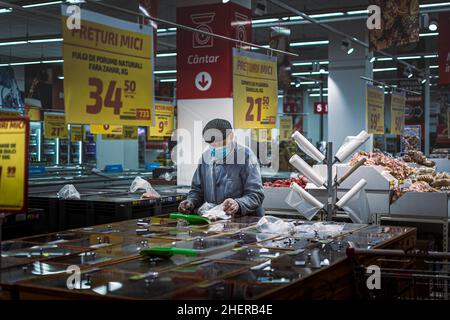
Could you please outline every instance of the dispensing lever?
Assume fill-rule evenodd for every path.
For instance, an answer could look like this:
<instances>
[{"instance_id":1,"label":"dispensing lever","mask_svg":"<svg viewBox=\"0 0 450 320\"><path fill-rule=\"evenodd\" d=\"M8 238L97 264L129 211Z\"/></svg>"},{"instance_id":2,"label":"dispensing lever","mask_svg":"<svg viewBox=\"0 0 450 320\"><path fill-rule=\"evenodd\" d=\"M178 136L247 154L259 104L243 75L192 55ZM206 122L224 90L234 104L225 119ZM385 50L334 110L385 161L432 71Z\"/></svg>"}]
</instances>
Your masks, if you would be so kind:
<instances>
[{"instance_id":1,"label":"dispensing lever","mask_svg":"<svg viewBox=\"0 0 450 320\"><path fill-rule=\"evenodd\" d=\"M338 186L341 184L361 166L364 165L367 160L365 157L361 159L344 174L336 183L337 187Z\"/></svg>"}]
</instances>

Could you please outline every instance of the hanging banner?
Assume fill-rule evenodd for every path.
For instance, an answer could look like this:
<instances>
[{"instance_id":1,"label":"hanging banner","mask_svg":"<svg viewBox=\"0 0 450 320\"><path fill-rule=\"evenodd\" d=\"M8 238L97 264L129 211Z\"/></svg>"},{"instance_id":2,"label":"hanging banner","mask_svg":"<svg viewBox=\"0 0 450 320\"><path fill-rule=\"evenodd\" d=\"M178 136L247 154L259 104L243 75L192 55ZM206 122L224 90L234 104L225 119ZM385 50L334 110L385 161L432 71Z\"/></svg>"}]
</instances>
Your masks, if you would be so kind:
<instances>
[{"instance_id":1,"label":"hanging banner","mask_svg":"<svg viewBox=\"0 0 450 320\"><path fill-rule=\"evenodd\" d=\"M243 129L248 128L263 128L267 129L274 128L276 124L277 104L278 106L277 95L278 91L277 84L277 62L276 58L260 54L242 51L235 48L233 50L233 95L234 117L234 127Z\"/></svg>"},{"instance_id":2,"label":"hanging banner","mask_svg":"<svg viewBox=\"0 0 450 320\"><path fill-rule=\"evenodd\" d=\"M171 136L174 129L174 109L175 109L174 105L165 103L161 103L155 102L155 126L151 126L148 131L147 131L149 135L148 140L152 140L149 138Z\"/></svg>"},{"instance_id":3,"label":"hanging banner","mask_svg":"<svg viewBox=\"0 0 450 320\"><path fill-rule=\"evenodd\" d=\"M384 125L384 90L372 85L367 84L366 89L366 121L368 129L368 134L385 134Z\"/></svg>"},{"instance_id":4,"label":"hanging banner","mask_svg":"<svg viewBox=\"0 0 450 320\"><path fill-rule=\"evenodd\" d=\"M16 118L21 116L21 112L13 109L0 108L0 118Z\"/></svg>"},{"instance_id":5,"label":"hanging banner","mask_svg":"<svg viewBox=\"0 0 450 320\"><path fill-rule=\"evenodd\" d=\"M369 50L374 51L418 42L420 26L419 21L419 0L413 0L403 1L395 0L369 0L370 7L374 5L380 8L379 16L376 12L369 12L368 24L372 23L369 28Z\"/></svg>"},{"instance_id":6,"label":"hanging banner","mask_svg":"<svg viewBox=\"0 0 450 320\"><path fill-rule=\"evenodd\" d=\"M439 30L438 51L439 73L439 84L450 84L450 13L446 12L444 13L439 13Z\"/></svg>"},{"instance_id":7,"label":"hanging banner","mask_svg":"<svg viewBox=\"0 0 450 320\"><path fill-rule=\"evenodd\" d=\"M29 120L25 118L6 118L0 119L0 208L0 212L4 213L8 212L21 213L27 212L28 172L28 164L29 126Z\"/></svg>"},{"instance_id":8,"label":"hanging banner","mask_svg":"<svg viewBox=\"0 0 450 320\"><path fill-rule=\"evenodd\" d=\"M291 116L284 116L280 117L280 142L283 141L290 141L293 130L293 117Z\"/></svg>"},{"instance_id":9,"label":"hanging banner","mask_svg":"<svg viewBox=\"0 0 450 320\"><path fill-rule=\"evenodd\" d=\"M66 123L66 119L64 114L49 113L44 113L44 138L47 139L57 139L55 138L68 139L68 132Z\"/></svg>"},{"instance_id":10,"label":"hanging banner","mask_svg":"<svg viewBox=\"0 0 450 320\"><path fill-rule=\"evenodd\" d=\"M104 134L117 135L121 135L123 132L123 126L119 125L99 125L91 124L90 127L90 132L93 134Z\"/></svg>"},{"instance_id":11,"label":"hanging banner","mask_svg":"<svg viewBox=\"0 0 450 320\"><path fill-rule=\"evenodd\" d=\"M153 31L151 27L121 20L82 9L81 16L80 29L69 30L66 23L66 19L62 19L63 33L64 82L65 108L68 122L76 124L101 124L105 123L117 125L143 125L148 126L151 120L153 101ZM62 6L63 15L66 15L66 6Z\"/></svg>"},{"instance_id":12,"label":"hanging banner","mask_svg":"<svg viewBox=\"0 0 450 320\"><path fill-rule=\"evenodd\" d=\"M83 141L83 126L79 125L72 125L71 124L70 133L71 139L70 137L71 142L78 142Z\"/></svg>"},{"instance_id":13,"label":"hanging banner","mask_svg":"<svg viewBox=\"0 0 450 320\"><path fill-rule=\"evenodd\" d=\"M405 109L406 97L404 93L392 93L390 102L391 118L390 133L395 135L399 135L403 134L405 123Z\"/></svg>"}]
</instances>

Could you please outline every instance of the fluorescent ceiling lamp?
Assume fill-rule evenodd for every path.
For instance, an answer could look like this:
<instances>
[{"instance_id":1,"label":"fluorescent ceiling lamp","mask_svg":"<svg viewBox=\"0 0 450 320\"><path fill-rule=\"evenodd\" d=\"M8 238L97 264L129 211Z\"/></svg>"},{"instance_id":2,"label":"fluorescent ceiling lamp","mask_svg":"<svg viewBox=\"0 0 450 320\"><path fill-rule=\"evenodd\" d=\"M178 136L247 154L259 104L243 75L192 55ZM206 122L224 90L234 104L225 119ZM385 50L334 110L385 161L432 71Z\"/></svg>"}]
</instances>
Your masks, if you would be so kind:
<instances>
[{"instance_id":1,"label":"fluorescent ceiling lamp","mask_svg":"<svg viewBox=\"0 0 450 320\"><path fill-rule=\"evenodd\" d=\"M259 50L262 48L258 47L251 47L251 50ZM261 45L261 47L266 48L270 48L270 45Z\"/></svg>"},{"instance_id":2,"label":"fluorescent ceiling lamp","mask_svg":"<svg viewBox=\"0 0 450 320\"><path fill-rule=\"evenodd\" d=\"M394 59L390 57L385 57L383 58L377 58L377 61L391 61Z\"/></svg>"},{"instance_id":3,"label":"fluorescent ceiling lamp","mask_svg":"<svg viewBox=\"0 0 450 320\"><path fill-rule=\"evenodd\" d=\"M160 53L155 56L159 57L172 57L177 56L177 53L175 52L173 53Z\"/></svg>"},{"instance_id":4,"label":"fluorescent ceiling lamp","mask_svg":"<svg viewBox=\"0 0 450 320\"><path fill-rule=\"evenodd\" d=\"M176 79L161 79L160 82L176 82Z\"/></svg>"},{"instance_id":5,"label":"fluorescent ceiling lamp","mask_svg":"<svg viewBox=\"0 0 450 320\"><path fill-rule=\"evenodd\" d=\"M431 69L436 69L440 67L437 65L433 65L428 67Z\"/></svg>"},{"instance_id":6,"label":"fluorescent ceiling lamp","mask_svg":"<svg viewBox=\"0 0 450 320\"><path fill-rule=\"evenodd\" d=\"M437 3L425 4L421 4L420 3L419 8L429 8L443 6L449 6L450 4L450 2L445 2L443 3Z\"/></svg>"},{"instance_id":7,"label":"fluorescent ceiling lamp","mask_svg":"<svg viewBox=\"0 0 450 320\"><path fill-rule=\"evenodd\" d=\"M24 8L29 8L45 6L52 5L61 4L64 2L62 1L55 1L51 2L48 2L40 3L25 5L21 6Z\"/></svg>"},{"instance_id":8,"label":"fluorescent ceiling lamp","mask_svg":"<svg viewBox=\"0 0 450 320\"><path fill-rule=\"evenodd\" d=\"M28 65L36 64L40 64L40 61L28 61L30 62L25 62L11 63L8 65L13 66Z\"/></svg>"},{"instance_id":9,"label":"fluorescent ceiling lamp","mask_svg":"<svg viewBox=\"0 0 450 320\"><path fill-rule=\"evenodd\" d=\"M45 60L40 62L44 63L62 63L65 61L63 60Z\"/></svg>"},{"instance_id":10,"label":"fluorescent ceiling lamp","mask_svg":"<svg viewBox=\"0 0 450 320\"><path fill-rule=\"evenodd\" d=\"M290 82L290 85L295 85L295 82Z\"/></svg>"},{"instance_id":11,"label":"fluorescent ceiling lamp","mask_svg":"<svg viewBox=\"0 0 450 320\"><path fill-rule=\"evenodd\" d=\"M0 13L8 13L12 11L12 8L0 8Z\"/></svg>"},{"instance_id":12,"label":"fluorescent ceiling lamp","mask_svg":"<svg viewBox=\"0 0 450 320\"><path fill-rule=\"evenodd\" d=\"M376 57L372 56L369 61L370 63L374 63L376 59Z\"/></svg>"},{"instance_id":13,"label":"fluorescent ceiling lamp","mask_svg":"<svg viewBox=\"0 0 450 320\"><path fill-rule=\"evenodd\" d=\"M316 92L320 91L320 88L312 88L307 90L310 92ZM323 88L323 91L328 91L328 88Z\"/></svg>"},{"instance_id":14,"label":"fluorescent ceiling lamp","mask_svg":"<svg viewBox=\"0 0 450 320\"><path fill-rule=\"evenodd\" d=\"M429 58L436 58L439 56L436 54L433 54L429 55L424 55L424 58L428 59Z\"/></svg>"},{"instance_id":15,"label":"fluorescent ceiling lamp","mask_svg":"<svg viewBox=\"0 0 450 320\"><path fill-rule=\"evenodd\" d=\"M381 72L390 71L394 71L398 69L395 67L391 67L393 68L380 68L376 69L378 68L373 69L373 72Z\"/></svg>"},{"instance_id":16,"label":"fluorescent ceiling lamp","mask_svg":"<svg viewBox=\"0 0 450 320\"><path fill-rule=\"evenodd\" d=\"M368 10L354 10L356 11L351 11L345 12L349 15L355 15L364 14L368 14Z\"/></svg>"},{"instance_id":17,"label":"fluorescent ceiling lamp","mask_svg":"<svg viewBox=\"0 0 450 320\"><path fill-rule=\"evenodd\" d=\"M292 76L298 76L313 75L328 74L328 71L321 72L319 71L316 71L312 72L300 72L292 73Z\"/></svg>"},{"instance_id":18,"label":"fluorescent ceiling lamp","mask_svg":"<svg viewBox=\"0 0 450 320\"><path fill-rule=\"evenodd\" d=\"M280 20L277 18L270 18L268 19L262 19L252 20L252 24L258 24L265 23L276 22Z\"/></svg>"},{"instance_id":19,"label":"fluorescent ceiling lamp","mask_svg":"<svg viewBox=\"0 0 450 320\"><path fill-rule=\"evenodd\" d=\"M306 85L310 85L319 83L316 81L302 81L301 84Z\"/></svg>"},{"instance_id":20,"label":"fluorescent ceiling lamp","mask_svg":"<svg viewBox=\"0 0 450 320\"><path fill-rule=\"evenodd\" d=\"M166 29L169 31L175 31L178 29L174 27Z\"/></svg>"},{"instance_id":21,"label":"fluorescent ceiling lamp","mask_svg":"<svg viewBox=\"0 0 450 320\"><path fill-rule=\"evenodd\" d=\"M24 41L12 41L8 42L0 42L0 46L18 45L22 44L26 44L28 42Z\"/></svg>"},{"instance_id":22,"label":"fluorescent ceiling lamp","mask_svg":"<svg viewBox=\"0 0 450 320\"><path fill-rule=\"evenodd\" d=\"M178 71L174 70L158 70L153 72L155 73L153 74L164 74L175 73Z\"/></svg>"},{"instance_id":23,"label":"fluorescent ceiling lamp","mask_svg":"<svg viewBox=\"0 0 450 320\"><path fill-rule=\"evenodd\" d=\"M64 76L58 76L58 79L63 80L64 78Z\"/></svg>"},{"instance_id":24,"label":"fluorescent ceiling lamp","mask_svg":"<svg viewBox=\"0 0 450 320\"><path fill-rule=\"evenodd\" d=\"M0 64L0 67L7 66L10 64Z\"/></svg>"},{"instance_id":25,"label":"fluorescent ceiling lamp","mask_svg":"<svg viewBox=\"0 0 450 320\"><path fill-rule=\"evenodd\" d=\"M396 59L401 60L408 60L415 59L419 59L422 57L420 56L402 56L404 57L399 57Z\"/></svg>"},{"instance_id":26,"label":"fluorescent ceiling lamp","mask_svg":"<svg viewBox=\"0 0 450 320\"><path fill-rule=\"evenodd\" d=\"M278 98L283 98L285 96L282 95L278 95Z\"/></svg>"},{"instance_id":27,"label":"fluorescent ceiling lamp","mask_svg":"<svg viewBox=\"0 0 450 320\"><path fill-rule=\"evenodd\" d=\"M157 33L165 32L169 31L167 29L163 28L161 29L157 29Z\"/></svg>"},{"instance_id":28,"label":"fluorescent ceiling lamp","mask_svg":"<svg viewBox=\"0 0 450 320\"><path fill-rule=\"evenodd\" d=\"M299 42L295 42L290 44L291 47L302 46L309 46L328 45L329 43L329 41L327 40L322 40L318 41L311 41Z\"/></svg>"},{"instance_id":29,"label":"fluorescent ceiling lamp","mask_svg":"<svg viewBox=\"0 0 450 320\"><path fill-rule=\"evenodd\" d=\"M353 53L354 52L354 48L352 47L351 47L347 50L347 54L349 55Z\"/></svg>"},{"instance_id":30,"label":"fluorescent ceiling lamp","mask_svg":"<svg viewBox=\"0 0 450 320\"><path fill-rule=\"evenodd\" d=\"M294 66L308 66L313 65L314 62L312 61L309 61L305 62L295 62L291 65ZM322 65L329 64L329 61L318 61L319 64L324 64Z\"/></svg>"},{"instance_id":31,"label":"fluorescent ceiling lamp","mask_svg":"<svg viewBox=\"0 0 450 320\"><path fill-rule=\"evenodd\" d=\"M422 37L437 36L440 34L437 32L433 32L435 33L420 33L419 36Z\"/></svg>"},{"instance_id":32,"label":"fluorescent ceiling lamp","mask_svg":"<svg viewBox=\"0 0 450 320\"><path fill-rule=\"evenodd\" d=\"M28 43L42 43L55 42L59 42L63 41L63 38L48 38L46 39L42 39L28 40Z\"/></svg>"},{"instance_id":33,"label":"fluorescent ceiling lamp","mask_svg":"<svg viewBox=\"0 0 450 320\"><path fill-rule=\"evenodd\" d=\"M292 21L297 20L303 20L303 17L299 16L293 16L291 17L288 18Z\"/></svg>"},{"instance_id":34,"label":"fluorescent ceiling lamp","mask_svg":"<svg viewBox=\"0 0 450 320\"><path fill-rule=\"evenodd\" d=\"M310 97L318 97L322 96L319 94L313 93L315 94L309 94ZM324 96L328 96L328 94L326 93L324 94L323 95Z\"/></svg>"},{"instance_id":35,"label":"fluorescent ceiling lamp","mask_svg":"<svg viewBox=\"0 0 450 320\"><path fill-rule=\"evenodd\" d=\"M311 18L324 18L329 17L342 16L345 14L342 12L334 12L332 13L316 14L310 15Z\"/></svg>"}]
</instances>

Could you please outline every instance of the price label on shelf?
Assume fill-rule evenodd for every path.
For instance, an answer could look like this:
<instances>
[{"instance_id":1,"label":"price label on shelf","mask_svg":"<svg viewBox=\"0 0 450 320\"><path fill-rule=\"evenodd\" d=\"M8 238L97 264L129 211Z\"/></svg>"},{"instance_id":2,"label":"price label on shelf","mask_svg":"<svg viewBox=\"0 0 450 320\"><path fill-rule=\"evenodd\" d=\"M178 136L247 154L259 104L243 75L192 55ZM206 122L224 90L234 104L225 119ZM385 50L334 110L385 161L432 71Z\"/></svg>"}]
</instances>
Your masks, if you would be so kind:
<instances>
[{"instance_id":1,"label":"price label on shelf","mask_svg":"<svg viewBox=\"0 0 450 320\"><path fill-rule=\"evenodd\" d=\"M166 137L171 135L174 129L174 105L166 103L162 103L156 102L155 105L155 126L149 127L148 134L148 140L154 140L155 137Z\"/></svg>"},{"instance_id":2,"label":"price label on shelf","mask_svg":"<svg viewBox=\"0 0 450 320\"><path fill-rule=\"evenodd\" d=\"M83 141L83 126L79 125L72 125L70 128L71 143L72 142L76 142Z\"/></svg>"},{"instance_id":3,"label":"price label on shelf","mask_svg":"<svg viewBox=\"0 0 450 320\"><path fill-rule=\"evenodd\" d=\"M369 134L385 134L384 125L384 90L372 85L368 84L366 88L366 112L368 131Z\"/></svg>"},{"instance_id":4,"label":"price label on shelf","mask_svg":"<svg viewBox=\"0 0 450 320\"><path fill-rule=\"evenodd\" d=\"M241 51L235 47L233 50L233 94L234 116L234 124L235 128L255 128L268 129L275 128L276 124L277 102L277 62L276 57L270 57L265 55L254 53Z\"/></svg>"},{"instance_id":5,"label":"price label on shelf","mask_svg":"<svg viewBox=\"0 0 450 320\"><path fill-rule=\"evenodd\" d=\"M65 115L64 114L50 113L44 113L44 138L47 139L57 139L55 138L68 139L68 133Z\"/></svg>"},{"instance_id":6,"label":"price label on shelf","mask_svg":"<svg viewBox=\"0 0 450 320\"><path fill-rule=\"evenodd\" d=\"M281 117L280 118L280 141L290 141L293 130L293 117L291 116L283 116Z\"/></svg>"},{"instance_id":7,"label":"price label on shelf","mask_svg":"<svg viewBox=\"0 0 450 320\"><path fill-rule=\"evenodd\" d=\"M2 118L0 121L0 206L0 212L10 212L21 213L26 212L27 202L28 178L28 154L29 120L24 118Z\"/></svg>"},{"instance_id":8,"label":"price label on shelf","mask_svg":"<svg viewBox=\"0 0 450 320\"><path fill-rule=\"evenodd\" d=\"M405 109L406 97L404 93L393 93L391 96L391 134L399 135L403 134L405 123Z\"/></svg>"},{"instance_id":9,"label":"price label on shelf","mask_svg":"<svg viewBox=\"0 0 450 320\"><path fill-rule=\"evenodd\" d=\"M153 91L153 43L152 36L153 32L151 27L113 18L86 10L81 10L81 29L69 30L66 24L66 19L62 19L63 29L63 40L65 107L68 122L76 124L93 124L130 125L135 126L139 125L148 126L152 119ZM65 6L63 6L63 15L65 15Z\"/></svg>"}]
</instances>

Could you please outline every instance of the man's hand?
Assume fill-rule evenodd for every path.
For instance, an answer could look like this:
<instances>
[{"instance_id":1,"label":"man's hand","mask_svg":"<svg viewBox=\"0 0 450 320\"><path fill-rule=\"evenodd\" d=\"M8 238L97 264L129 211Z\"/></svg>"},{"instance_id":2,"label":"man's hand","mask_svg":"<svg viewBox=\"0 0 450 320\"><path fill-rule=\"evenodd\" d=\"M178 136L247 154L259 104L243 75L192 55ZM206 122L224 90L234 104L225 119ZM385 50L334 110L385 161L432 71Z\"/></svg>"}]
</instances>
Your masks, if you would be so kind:
<instances>
[{"instance_id":1,"label":"man's hand","mask_svg":"<svg viewBox=\"0 0 450 320\"><path fill-rule=\"evenodd\" d=\"M179 205L178 210L182 213L188 214L193 212L194 208L194 204L189 200L183 200Z\"/></svg>"},{"instance_id":2,"label":"man's hand","mask_svg":"<svg viewBox=\"0 0 450 320\"><path fill-rule=\"evenodd\" d=\"M223 202L223 206L224 210L227 214L233 215L237 213L239 209L239 205L237 201L233 199L229 198Z\"/></svg>"}]
</instances>

